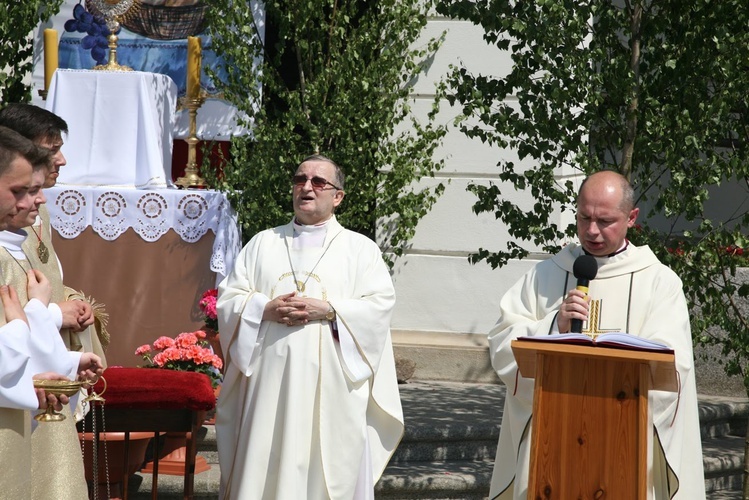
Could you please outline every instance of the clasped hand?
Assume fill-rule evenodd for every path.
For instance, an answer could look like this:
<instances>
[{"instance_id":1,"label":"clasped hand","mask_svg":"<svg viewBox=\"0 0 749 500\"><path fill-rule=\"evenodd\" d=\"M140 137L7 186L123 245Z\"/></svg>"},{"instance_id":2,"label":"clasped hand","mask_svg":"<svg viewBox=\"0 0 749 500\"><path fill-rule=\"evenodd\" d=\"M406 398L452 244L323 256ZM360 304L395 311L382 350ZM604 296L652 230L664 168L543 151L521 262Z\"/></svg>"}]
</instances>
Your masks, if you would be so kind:
<instances>
[{"instance_id":1,"label":"clasped hand","mask_svg":"<svg viewBox=\"0 0 749 500\"><path fill-rule=\"evenodd\" d=\"M589 300L588 295L577 289L572 289L564 300L557 315L557 325L560 333L566 333L570 332L571 326L571 320L576 319L586 321L588 317L589 305Z\"/></svg>"},{"instance_id":2,"label":"clasped hand","mask_svg":"<svg viewBox=\"0 0 749 500\"><path fill-rule=\"evenodd\" d=\"M91 305L87 302L80 300L69 300L57 304L61 309L63 321L62 328L71 328L74 332L78 332L82 331L93 323L95 319Z\"/></svg>"},{"instance_id":3,"label":"clasped hand","mask_svg":"<svg viewBox=\"0 0 749 500\"><path fill-rule=\"evenodd\" d=\"M296 326L305 324L309 322L324 319L329 309L328 303L322 300L308 297L298 297L296 291L291 293L278 296L266 304L263 315L263 320L272 321L290 326Z\"/></svg>"}]
</instances>

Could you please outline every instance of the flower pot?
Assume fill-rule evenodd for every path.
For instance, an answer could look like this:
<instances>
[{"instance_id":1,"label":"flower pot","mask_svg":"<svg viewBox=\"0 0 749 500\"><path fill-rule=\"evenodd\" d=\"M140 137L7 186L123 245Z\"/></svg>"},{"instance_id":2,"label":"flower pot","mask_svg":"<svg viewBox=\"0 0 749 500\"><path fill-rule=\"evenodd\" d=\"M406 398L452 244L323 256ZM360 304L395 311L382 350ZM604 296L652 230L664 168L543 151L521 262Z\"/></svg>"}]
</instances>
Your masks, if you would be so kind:
<instances>
[{"instance_id":1,"label":"flower pot","mask_svg":"<svg viewBox=\"0 0 749 500\"><path fill-rule=\"evenodd\" d=\"M216 412L216 408L208 411L206 413L205 425L215 425ZM221 385L220 384L214 387L214 393L217 402L219 397L221 389Z\"/></svg>"},{"instance_id":2,"label":"flower pot","mask_svg":"<svg viewBox=\"0 0 749 500\"><path fill-rule=\"evenodd\" d=\"M160 449L158 470L159 474L183 476L185 471L187 452L187 435L191 433L177 432L168 432L162 437L163 445ZM196 455L195 462L195 474L210 470L210 466L202 456ZM150 461L141 470L141 472L152 474L154 470L154 462Z\"/></svg>"},{"instance_id":3,"label":"flower pot","mask_svg":"<svg viewBox=\"0 0 749 500\"><path fill-rule=\"evenodd\" d=\"M211 347L214 353L221 359L223 366L221 372L223 375L225 368L225 362L222 350L220 343L220 333L216 330L206 326L204 326L203 330L206 334L206 340Z\"/></svg>"},{"instance_id":4,"label":"flower pot","mask_svg":"<svg viewBox=\"0 0 749 500\"><path fill-rule=\"evenodd\" d=\"M154 434L150 432L130 432L128 464L123 464L124 454L124 446L125 432L105 432L99 434L98 453L98 496L97 500L111 498L117 499L121 498L121 484L126 474L131 475L138 471L144 462L147 446ZM89 490L93 491L94 474L93 469L93 433L78 433L83 449L85 477L89 485ZM109 482L109 488L107 488L107 478Z\"/></svg>"}]
</instances>

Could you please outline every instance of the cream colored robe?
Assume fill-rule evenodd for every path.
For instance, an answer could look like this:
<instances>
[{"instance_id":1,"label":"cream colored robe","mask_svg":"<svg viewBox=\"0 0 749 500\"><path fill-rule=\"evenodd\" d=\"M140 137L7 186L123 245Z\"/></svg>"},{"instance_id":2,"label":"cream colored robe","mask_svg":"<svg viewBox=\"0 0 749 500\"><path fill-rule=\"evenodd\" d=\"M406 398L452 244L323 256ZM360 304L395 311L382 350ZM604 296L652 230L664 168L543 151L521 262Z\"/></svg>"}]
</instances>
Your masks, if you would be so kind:
<instances>
[{"instance_id":1,"label":"cream colored robe","mask_svg":"<svg viewBox=\"0 0 749 500\"><path fill-rule=\"evenodd\" d=\"M595 334L610 331L623 331L665 344L674 349L681 386L680 394L660 391L650 391L649 405L658 442L654 444L654 465L655 499L670 498L696 500L705 498L705 489L691 336L688 311L680 279L668 268L660 263L648 247L636 247L630 244L624 252L609 258L597 258L599 267L597 277L590 282L591 312L595 307L600 314L599 322L585 322L584 333ZM508 389L491 486L490 499L525 500L527 492L532 405L534 381L520 376L510 346L511 341L522 336L548 335L555 328L556 314L567 291L577 286L572 271L574 260L583 253L579 245L569 245L554 257L537 265L523 277L505 294L500 303L500 320L489 335L490 353L492 365ZM658 441L665 454L665 463L659 450Z\"/></svg>"},{"instance_id":2,"label":"cream colored robe","mask_svg":"<svg viewBox=\"0 0 749 500\"><path fill-rule=\"evenodd\" d=\"M23 250L31 265L36 269L41 270L50 281L53 287L52 302L60 302L68 300L88 300L80 293L65 286L63 282L63 273L51 239L51 227L48 210L44 204L39 207L39 216L33 226L22 229L28 236L23 243ZM68 328L62 328L60 332L66 346L72 351L93 352L101 358L104 368L107 367L105 352L109 342L105 327L97 318L96 322L81 332L75 332ZM49 258L47 263L42 263L38 256L37 249L40 239L48 249Z\"/></svg>"},{"instance_id":3,"label":"cream colored robe","mask_svg":"<svg viewBox=\"0 0 749 500\"><path fill-rule=\"evenodd\" d=\"M368 238L342 228L334 219L330 221L323 248L292 249L292 224L258 233L239 254L233 272L220 284L218 301L219 329L227 366L218 405L216 424L219 459L221 466L221 498L242 499L334 499L349 500L353 497L367 438L369 443L373 483L377 481L403 434L403 418L397 386L389 325L395 298L392 282L378 247ZM314 321L298 328L261 320L263 308L269 299L295 290L294 275L289 260L289 252L297 280L305 283L304 295L329 301L337 312L337 322L348 330L355 343L354 357L343 354L328 321Z\"/></svg>"},{"instance_id":4,"label":"cream colored robe","mask_svg":"<svg viewBox=\"0 0 749 500\"><path fill-rule=\"evenodd\" d=\"M0 327L0 471L0 497L5 498L32 499L31 460L31 430L29 410L39 408L31 377L40 372L53 371L75 378L81 354L67 352L47 309L36 299L28 302L24 308L30 325L18 319Z\"/></svg>"},{"instance_id":5,"label":"cream colored robe","mask_svg":"<svg viewBox=\"0 0 749 500\"><path fill-rule=\"evenodd\" d=\"M33 268L40 271L49 279L52 289L52 302L49 307L61 340L68 351L77 352L94 352L99 355L104 363L103 350L93 325L79 333L65 327L61 333L62 316L59 307L53 303L67 300L65 287L62 282L61 269L52 245L47 224L42 223L42 227L31 227L19 232L1 231L0 237L0 255L0 268L7 283L13 284L23 305L28 301L26 271ZM32 477L45 479L33 481L32 499L44 499L48 498L76 500L88 496L88 491L84 474L84 467L76 425L71 406L67 405L62 409L66 417L65 421L36 426L32 434ZM44 264L39 258L36 250L40 237L49 250L49 260ZM82 418L81 399L86 396L80 395L70 401ZM0 323L5 321L0 304Z\"/></svg>"}]
</instances>

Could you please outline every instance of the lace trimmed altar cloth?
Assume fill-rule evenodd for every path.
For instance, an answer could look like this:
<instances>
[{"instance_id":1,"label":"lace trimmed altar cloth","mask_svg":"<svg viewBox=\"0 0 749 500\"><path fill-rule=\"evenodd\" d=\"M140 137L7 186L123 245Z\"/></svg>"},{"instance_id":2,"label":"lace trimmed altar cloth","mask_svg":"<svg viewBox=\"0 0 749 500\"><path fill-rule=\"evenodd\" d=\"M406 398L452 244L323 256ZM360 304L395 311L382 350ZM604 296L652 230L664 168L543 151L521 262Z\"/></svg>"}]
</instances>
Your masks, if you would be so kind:
<instances>
[{"instance_id":1,"label":"lace trimmed altar cloth","mask_svg":"<svg viewBox=\"0 0 749 500\"><path fill-rule=\"evenodd\" d=\"M210 265L211 270L225 276L233 266L234 259L242 247L235 214L224 193L210 190L188 191L172 189L147 190L125 189L115 189L107 187L63 186L58 185L45 190L51 225L63 238L70 239L77 238L89 225L102 239L113 241L129 229L133 229L144 241L155 242L172 228L186 242L196 242L210 230L215 234Z\"/></svg>"}]
</instances>

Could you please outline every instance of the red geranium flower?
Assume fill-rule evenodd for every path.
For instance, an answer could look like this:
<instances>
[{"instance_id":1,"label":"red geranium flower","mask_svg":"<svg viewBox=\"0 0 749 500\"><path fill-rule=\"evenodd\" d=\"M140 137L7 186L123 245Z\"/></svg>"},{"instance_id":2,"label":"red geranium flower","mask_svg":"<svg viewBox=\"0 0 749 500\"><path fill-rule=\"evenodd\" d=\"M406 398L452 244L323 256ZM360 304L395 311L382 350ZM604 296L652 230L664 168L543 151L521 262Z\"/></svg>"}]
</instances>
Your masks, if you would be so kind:
<instances>
[{"instance_id":1,"label":"red geranium flower","mask_svg":"<svg viewBox=\"0 0 749 500\"><path fill-rule=\"evenodd\" d=\"M163 336L158 338L152 345L146 344L136 348L135 354L142 357L148 367L185 371L191 371L203 373L209 376L215 388L221 380L221 369L223 365L222 360L213 351L205 339L207 334L201 330L194 332L182 332L175 338Z\"/></svg>"}]
</instances>

